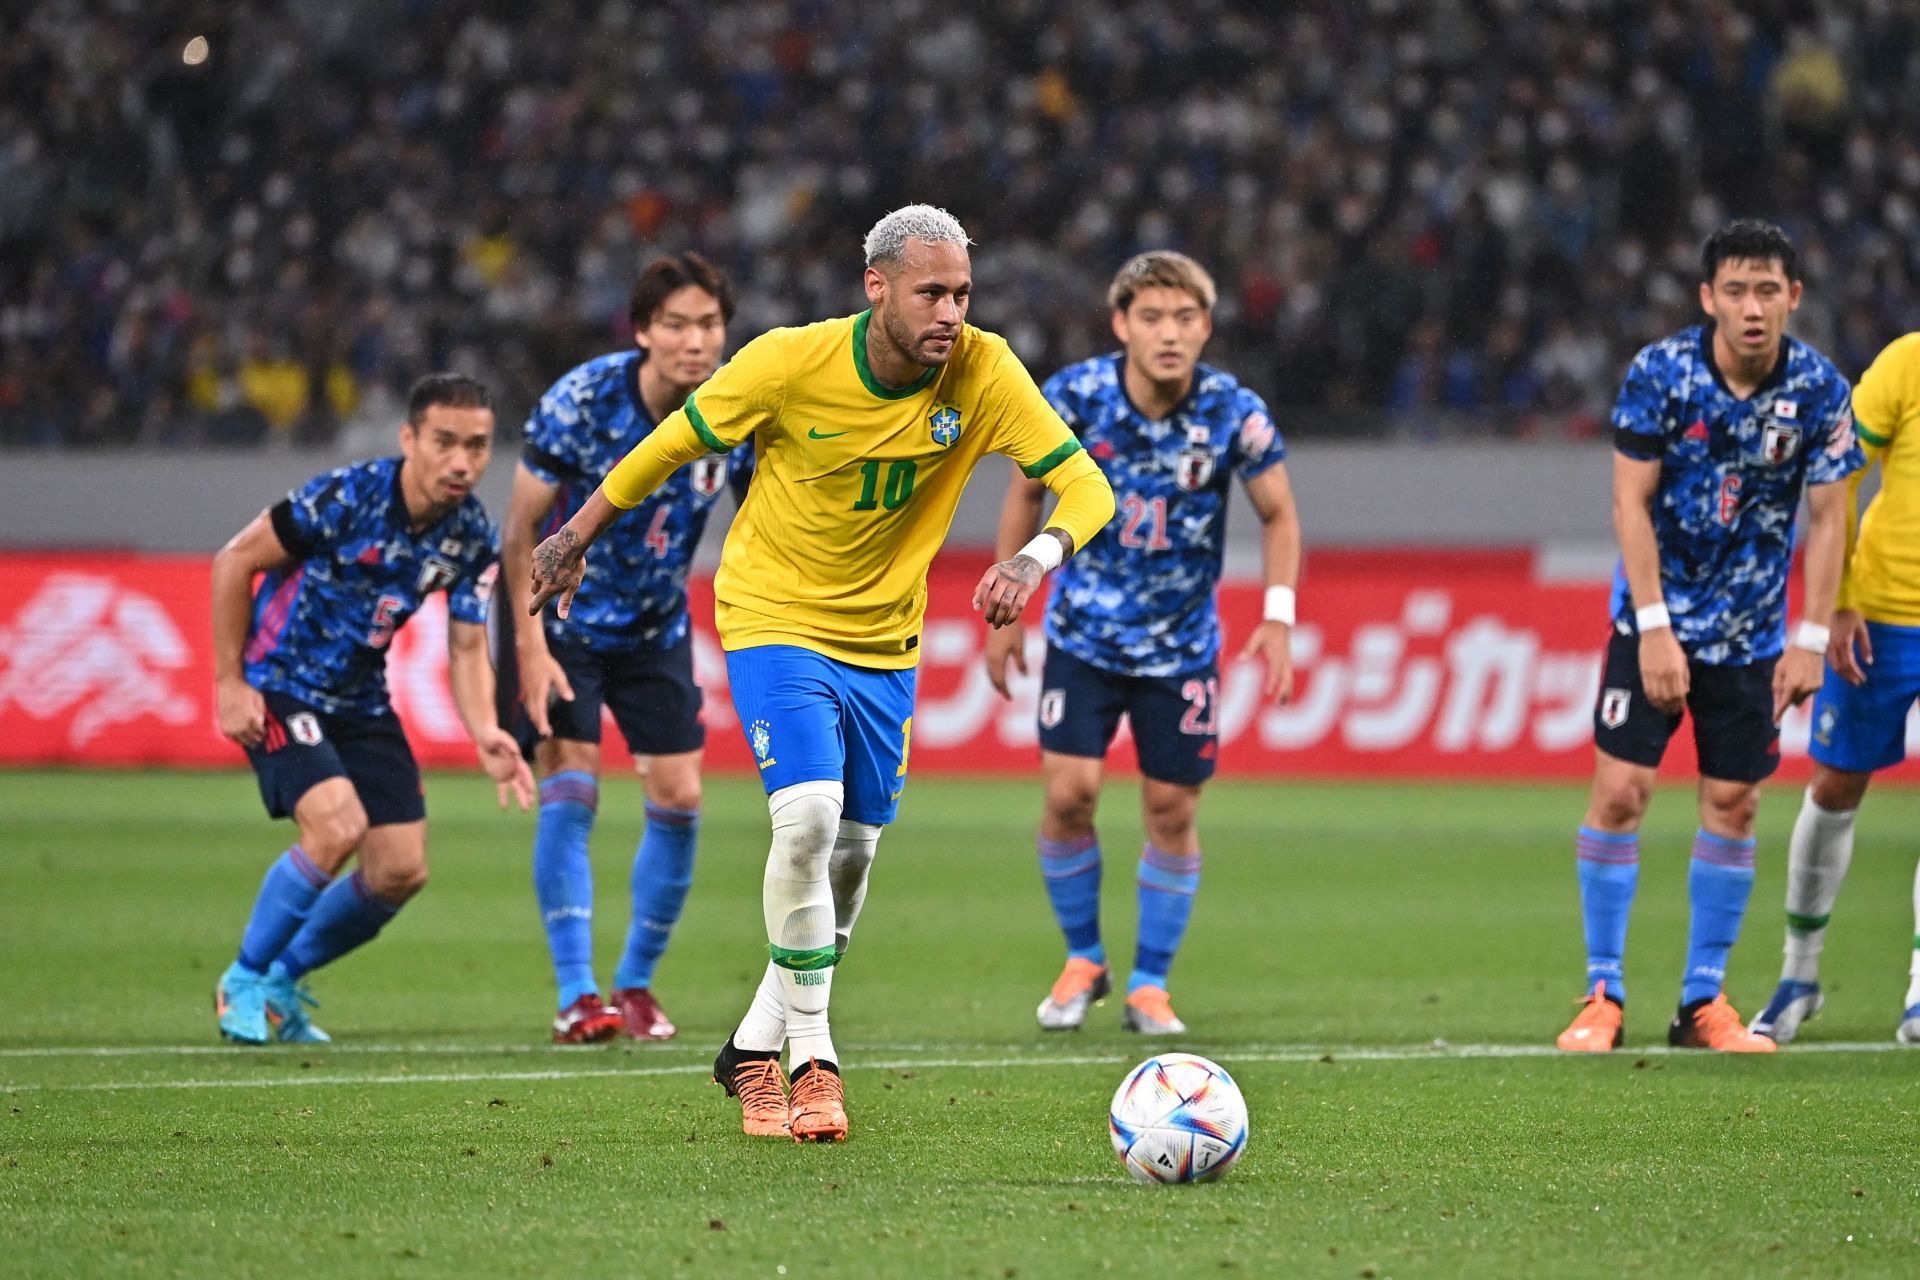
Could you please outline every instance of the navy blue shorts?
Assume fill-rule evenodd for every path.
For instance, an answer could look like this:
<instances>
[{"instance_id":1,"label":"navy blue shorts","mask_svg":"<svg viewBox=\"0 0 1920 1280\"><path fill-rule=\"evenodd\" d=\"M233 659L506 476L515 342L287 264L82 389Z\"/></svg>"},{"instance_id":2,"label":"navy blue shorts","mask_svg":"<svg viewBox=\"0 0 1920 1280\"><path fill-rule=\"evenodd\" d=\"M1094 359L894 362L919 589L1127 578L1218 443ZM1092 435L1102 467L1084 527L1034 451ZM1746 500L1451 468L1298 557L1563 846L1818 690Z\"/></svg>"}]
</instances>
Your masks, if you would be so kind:
<instances>
[{"instance_id":1,"label":"navy blue shorts","mask_svg":"<svg viewBox=\"0 0 1920 1280\"><path fill-rule=\"evenodd\" d=\"M1070 756L1103 759L1117 731L1122 712L1129 718L1140 770L1147 778L1178 785L1198 786L1215 773L1218 750L1216 719L1218 680L1214 665L1173 677L1131 676L1107 671L1050 646L1044 664L1038 714L1040 744L1044 750Z\"/></svg>"},{"instance_id":2,"label":"navy blue shorts","mask_svg":"<svg viewBox=\"0 0 1920 1280\"><path fill-rule=\"evenodd\" d=\"M565 673L575 696L569 701L554 698L548 707L554 738L598 744L602 736L602 707L609 709L630 751L637 756L673 755L701 750L705 744L702 692L693 675L691 636L665 650L602 654L573 641L549 638L550 651ZM518 733L529 754L536 735L522 714Z\"/></svg>"},{"instance_id":3,"label":"navy blue shorts","mask_svg":"<svg viewBox=\"0 0 1920 1280\"><path fill-rule=\"evenodd\" d=\"M1699 771L1704 777L1751 784L1769 777L1779 765L1779 728L1772 720L1774 659L1736 666L1716 666L1690 661L1686 711L1691 714ZM1609 643L1594 721L1595 745L1612 756L1645 767L1658 767L1670 739L1681 723L1682 714L1661 712L1647 700L1641 680L1638 636L1615 631Z\"/></svg>"},{"instance_id":4,"label":"navy blue shorts","mask_svg":"<svg viewBox=\"0 0 1920 1280\"><path fill-rule=\"evenodd\" d=\"M349 779L373 827L422 821L426 815L420 771L396 715L328 714L287 695L267 690L263 695L267 711L265 738L260 746L245 749L256 773L263 801L272 818L290 818L300 798L316 784L338 776Z\"/></svg>"}]
</instances>

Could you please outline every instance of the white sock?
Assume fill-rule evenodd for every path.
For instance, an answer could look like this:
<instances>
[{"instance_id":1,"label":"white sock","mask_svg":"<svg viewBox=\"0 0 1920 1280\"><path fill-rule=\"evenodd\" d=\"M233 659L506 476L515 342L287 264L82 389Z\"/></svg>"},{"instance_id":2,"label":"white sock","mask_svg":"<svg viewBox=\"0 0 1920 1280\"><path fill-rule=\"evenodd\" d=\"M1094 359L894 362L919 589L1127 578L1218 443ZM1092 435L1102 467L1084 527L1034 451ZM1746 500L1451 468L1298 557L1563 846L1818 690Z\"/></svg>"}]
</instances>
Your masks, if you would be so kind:
<instances>
[{"instance_id":1,"label":"white sock","mask_svg":"<svg viewBox=\"0 0 1920 1280\"><path fill-rule=\"evenodd\" d=\"M1913 897L1915 924L1914 949L1910 963L1910 982L1905 1001L1905 1008L1912 1008L1920 1003L1920 864L1916 868Z\"/></svg>"},{"instance_id":2,"label":"white sock","mask_svg":"<svg viewBox=\"0 0 1920 1280\"><path fill-rule=\"evenodd\" d=\"M770 961L756 990L750 1008L733 1035L735 1048L757 1052L779 1052L786 1038L787 1019L780 968Z\"/></svg>"},{"instance_id":3,"label":"white sock","mask_svg":"<svg viewBox=\"0 0 1920 1280\"><path fill-rule=\"evenodd\" d=\"M835 907L835 943L837 951L844 955L867 892L868 880L882 826L841 820L829 869L829 876Z\"/></svg>"},{"instance_id":4,"label":"white sock","mask_svg":"<svg viewBox=\"0 0 1920 1280\"><path fill-rule=\"evenodd\" d=\"M1830 811L1817 805L1809 788L1791 835L1786 908L1787 918L1782 979L1815 983L1828 920L1851 859L1856 810Z\"/></svg>"},{"instance_id":5,"label":"white sock","mask_svg":"<svg viewBox=\"0 0 1920 1280\"><path fill-rule=\"evenodd\" d=\"M829 874L843 801L841 784L823 781L794 784L768 797L774 835L763 883L763 911L769 941L776 950L774 967L785 1012L785 1031L794 1065L813 1057L838 1064L829 1030L828 1012L835 941L836 912Z\"/></svg>"}]
</instances>

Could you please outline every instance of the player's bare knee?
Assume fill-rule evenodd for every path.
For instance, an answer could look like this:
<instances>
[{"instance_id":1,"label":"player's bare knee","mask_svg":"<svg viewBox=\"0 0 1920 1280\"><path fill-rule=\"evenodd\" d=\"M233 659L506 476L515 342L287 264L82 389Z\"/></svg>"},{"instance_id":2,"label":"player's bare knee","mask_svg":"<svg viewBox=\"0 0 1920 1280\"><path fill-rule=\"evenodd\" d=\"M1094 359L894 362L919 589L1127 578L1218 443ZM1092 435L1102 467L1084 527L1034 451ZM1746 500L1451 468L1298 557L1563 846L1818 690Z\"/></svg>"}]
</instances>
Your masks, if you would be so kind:
<instances>
[{"instance_id":1,"label":"player's bare knee","mask_svg":"<svg viewBox=\"0 0 1920 1280\"><path fill-rule=\"evenodd\" d=\"M355 798L304 819L300 824L302 847L311 861L323 870L333 872L351 856L365 838L368 830L368 820L364 809Z\"/></svg>"},{"instance_id":2,"label":"player's bare knee","mask_svg":"<svg viewBox=\"0 0 1920 1280\"><path fill-rule=\"evenodd\" d=\"M1745 838L1752 835L1759 804L1759 789L1757 785L1749 785L1715 782L1703 786L1701 797L1702 825L1713 834L1737 838Z\"/></svg>"},{"instance_id":3,"label":"player's bare knee","mask_svg":"<svg viewBox=\"0 0 1920 1280\"><path fill-rule=\"evenodd\" d=\"M653 807L694 813L700 809L703 797L701 782L696 773L689 779L650 779L647 788L647 802Z\"/></svg>"},{"instance_id":4,"label":"player's bare knee","mask_svg":"<svg viewBox=\"0 0 1920 1280\"><path fill-rule=\"evenodd\" d=\"M1050 827L1080 834L1091 833L1098 797L1098 785L1078 778L1057 778L1049 781L1046 793L1046 813Z\"/></svg>"},{"instance_id":5,"label":"player's bare knee","mask_svg":"<svg viewBox=\"0 0 1920 1280\"><path fill-rule=\"evenodd\" d=\"M1602 831L1630 831L1636 829L1649 804L1652 790L1651 785L1636 775L1604 775L1595 782L1586 823Z\"/></svg>"},{"instance_id":6,"label":"player's bare knee","mask_svg":"<svg viewBox=\"0 0 1920 1280\"><path fill-rule=\"evenodd\" d=\"M1860 807L1871 779L1871 774L1844 772L1817 766L1808 789L1813 801L1818 807L1831 813L1850 812Z\"/></svg>"},{"instance_id":7,"label":"player's bare knee","mask_svg":"<svg viewBox=\"0 0 1920 1280\"><path fill-rule=\"evenodd\" d=\"M369 890L377 898L390 905L397 905L406 901L424 889L429 877L428 866L422 861L394 866L366 867L362 873Z\"/></svg>"}]
</instances>

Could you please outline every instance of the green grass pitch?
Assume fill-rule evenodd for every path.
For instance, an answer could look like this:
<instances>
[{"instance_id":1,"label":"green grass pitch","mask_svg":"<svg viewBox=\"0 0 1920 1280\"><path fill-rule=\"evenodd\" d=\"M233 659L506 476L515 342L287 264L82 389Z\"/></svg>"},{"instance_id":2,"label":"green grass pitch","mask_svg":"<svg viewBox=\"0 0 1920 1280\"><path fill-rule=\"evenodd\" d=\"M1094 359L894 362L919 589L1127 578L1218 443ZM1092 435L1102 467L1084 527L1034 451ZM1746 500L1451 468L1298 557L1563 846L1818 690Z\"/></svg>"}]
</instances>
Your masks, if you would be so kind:
<instances>
[{"instance_id":1,"label":"green grass pitch","mask_svg":"<svg viewBox=\"0 0 1920 1280\"><path fill-rule=\"evenodd\" d=\"M1904 1275L1920 1266L1920 1056L1890 1046L1904 988L1920 793L1872 795L1827 954L1828 1009L1795 1048L1763 1060L1663 1052L1683 951L1691 795L1669 788L1654 802L1630 950L1628 1048L1596 1061L1543 1052L1572 1012L1582 961L1571 845L1581 794L1569 787L1216 785L1202 808L1207 877L1173 987L1196 1050L1234 1070L1253 1110L1248 1155L1219 1185L1137 1187L1112 1158L1103 1111L1120 1075L1153 1047L1123 1035L1111 999L1079 1034L1044 1036L1031 1017L1060 960L1030 844L1039 796L1031 782L916 780L876 865L869 906L835 988L835 1031L848 1067L852 1140L836 1148L750 1141L705 1071L760 971L764 806L746 779L711 782L695 890L657 984L683 1035L670 1045L560 1050L543 1044L551 991L527 870L532 817L498 814L477 777L431 779L433 883L381 940L316 977L333 1046L245 1051L216 1044L208 1000L266 862L289 836L263 819L247 775L0 773L0 1273L12 1276L1074 1276ZM1761 875L1729 990L1745 1013L1764 1001L1776 973L1785 849L1798 789L1777 785L1763 805ZM637 785L609 784L595 842L603 977L626 927L626 867L641 815ZM1138 791L1121 784L1105 799L1106 925L1117 958L1131 954Z\"/></svg>"}]
</instances>

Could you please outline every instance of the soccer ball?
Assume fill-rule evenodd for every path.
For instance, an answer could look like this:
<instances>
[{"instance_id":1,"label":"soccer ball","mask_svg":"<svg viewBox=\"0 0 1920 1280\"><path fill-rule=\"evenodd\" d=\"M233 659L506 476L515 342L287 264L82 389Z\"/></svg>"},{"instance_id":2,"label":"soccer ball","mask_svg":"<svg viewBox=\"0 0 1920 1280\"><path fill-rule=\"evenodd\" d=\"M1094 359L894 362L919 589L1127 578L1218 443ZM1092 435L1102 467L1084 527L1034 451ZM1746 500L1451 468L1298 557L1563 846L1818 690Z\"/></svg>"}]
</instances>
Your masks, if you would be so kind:
<instances>
[{"instance_id":1,"label":"soccer ball","mask_svg":"<svg viewBox=\"0 0 1920 1280\"><path fill-rule=\"evenodd\" d=\"M1135 1180L1152 1183L1183 1183L1215 1179L1233 1165L1244 1151L1248 1135L1248 1112L1243 1096L1231 1076L1216 1063L1190 1053L1165 1053L1146 1060L1130 1072L1116 1091L1110 1109L1109 1128L1116 1153Z\"/></svg>"}]
</instances>

